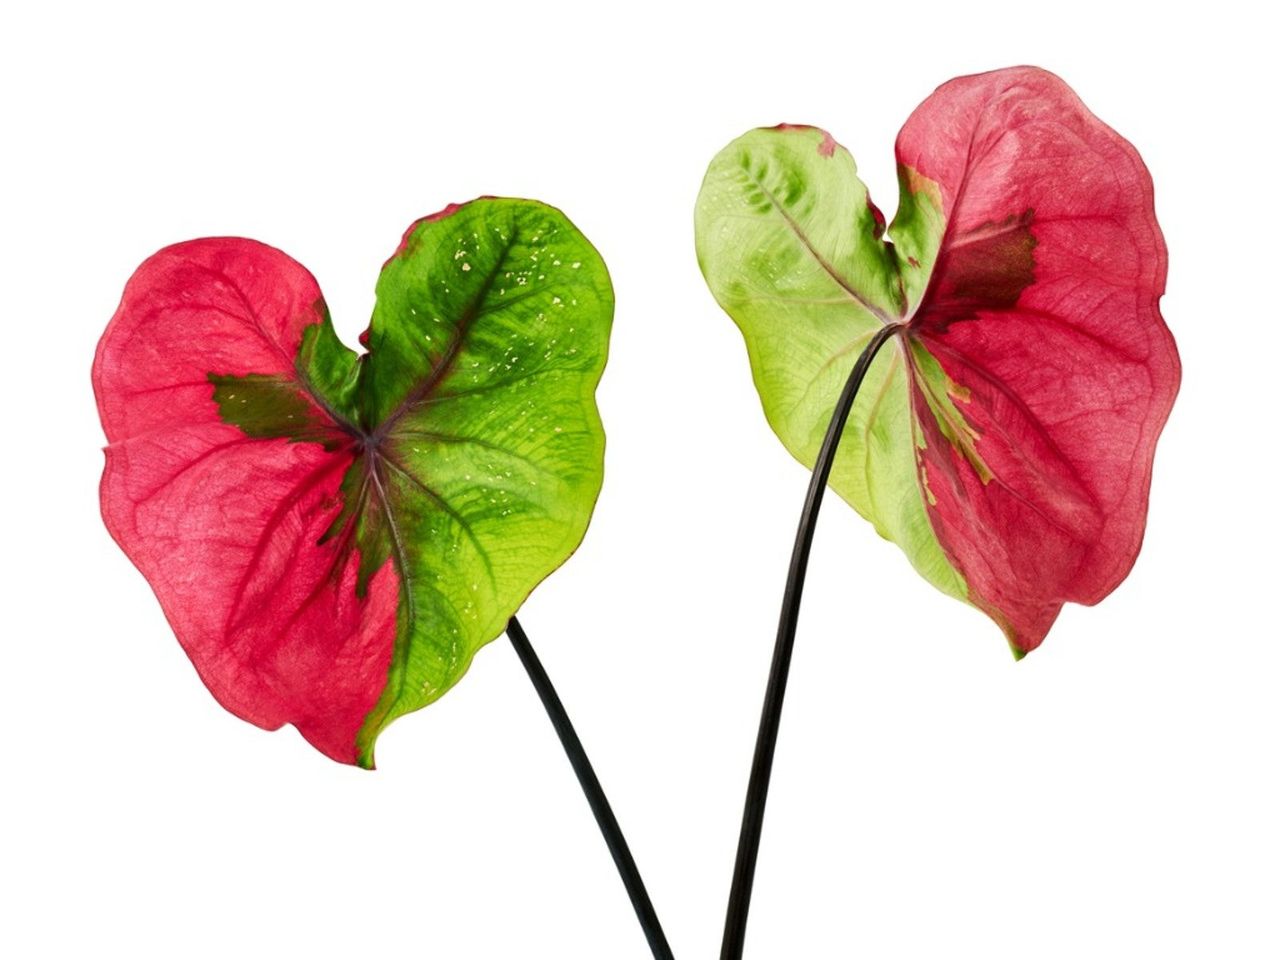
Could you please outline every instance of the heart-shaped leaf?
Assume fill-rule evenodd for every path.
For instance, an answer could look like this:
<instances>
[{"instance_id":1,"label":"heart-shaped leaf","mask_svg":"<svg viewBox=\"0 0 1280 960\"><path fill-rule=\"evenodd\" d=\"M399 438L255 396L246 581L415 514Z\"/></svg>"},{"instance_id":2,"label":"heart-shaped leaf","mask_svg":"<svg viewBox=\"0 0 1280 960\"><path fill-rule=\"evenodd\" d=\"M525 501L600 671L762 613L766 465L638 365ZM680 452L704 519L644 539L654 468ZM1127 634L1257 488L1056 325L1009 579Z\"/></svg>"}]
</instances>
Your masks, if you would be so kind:
<instances>
[{"instance_id":1,"label":"heart-shaped leaf","mask_svg":"<svg viewBox=\"0 0 1280 960\"><path fill-rule=\"evenodd\" d=\"M887 233L847 151L820 129L787 125L749 133L728 146L710 164L696 210L698 255L711 291L743 332L768 421L791 453L811 467L842 386L860 350L885 323L903 326L872 367L844 432L829 483L937 587L980 608L1001 625L1016 655L1039 645L1065 601L1095 604L1125 578L1141 545L1155 444L1177 391L1181 372L1175 346L1157 308L1166 274L1166 251L1154 214L1150 177L1134 148L1090 113L1060 78L1026 66L952 80L913 112L897 141L901 207Z\"/></svg>"},{"instance_id":2,"label":"heart-shaped leaf","mask_svg":"<svg viewBox=\"0 0 1280 960\"><path fill-rule=\"evenodd\" d=\"M607 269L593 247L559 211L529 200L480 199L415 222L379 277L375 311L360 356L338 341L316 281L280 250L234 238L196 240L163 249L137 269L99 346L92 376L108 444L101 490L102 514L111 533L152 585L175 631L210 691L232 712L269 730L292 722L313 745L334 759L372 767L375 737L391 720L437 699L463 675L477 649L498 635L531 590L574 551L584 534L602 481L603 434L593 395L605 362L613 304Z\"/></svg>"}]
</instances>

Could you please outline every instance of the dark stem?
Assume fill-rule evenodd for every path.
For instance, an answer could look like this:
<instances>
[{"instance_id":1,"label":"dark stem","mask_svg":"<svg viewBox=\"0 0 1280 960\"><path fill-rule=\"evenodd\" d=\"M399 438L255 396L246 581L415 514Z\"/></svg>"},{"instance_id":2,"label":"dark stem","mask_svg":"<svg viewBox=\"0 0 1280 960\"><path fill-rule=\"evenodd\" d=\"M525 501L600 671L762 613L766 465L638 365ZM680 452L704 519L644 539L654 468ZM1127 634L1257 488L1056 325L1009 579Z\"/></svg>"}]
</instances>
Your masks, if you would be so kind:
<instances>
[{"instance_id":1,"label":"dark stem","mask_svg":"<svg viewBox=\"0 0 1280 960\"><path fill-rule=\"evenodd\" d=\"M857 360L836 405L812 473L793 548L747 792L722 942L721 960L741 960L769 784L809 555L819 510L843 430L858 391L871 364L881 347L904 328L901 323L883 326L869 342Z\"/></svg>"},{"instance_id":2,"label":"dark stem","mask_svg":"<svg viewBox=\"0 0 1280 960\"><path fill-rule=\"evenodd\" d=\"M539 696L578 779L624 884L655 960L673 960L673 955L633 857L617 820L580 740L550 680L517 619L512 617L506 631Z\"/></svg>"}]
</instances>

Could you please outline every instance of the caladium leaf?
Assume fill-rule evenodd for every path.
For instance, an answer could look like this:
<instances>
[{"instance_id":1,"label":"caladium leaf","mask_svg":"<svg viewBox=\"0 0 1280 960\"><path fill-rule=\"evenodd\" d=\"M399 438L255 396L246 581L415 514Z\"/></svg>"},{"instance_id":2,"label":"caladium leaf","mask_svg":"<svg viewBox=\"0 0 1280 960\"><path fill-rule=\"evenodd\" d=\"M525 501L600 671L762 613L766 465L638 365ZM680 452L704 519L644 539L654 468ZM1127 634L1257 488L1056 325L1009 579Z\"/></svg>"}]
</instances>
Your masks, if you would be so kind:
<instances>
[{"instance_id":1,"label":"caladium leaf","mask_svg":"<svg viewBox=\"0 0 1280 960\"><path fill-rule=\"evenodd\" d=\"M462 676L478 648L497 636L531 590L574 551L584 534L601 484L604 437L593 397L606 357L613 303L607 270L593 247L559 211L532 201L485 198L415 222L379 277L375 311L359 355L338 341L316 282L303 267L276 249L246 239L202 239L163 249L137 269L99 345L92 376L108 444L100 500L108 529L152 585L176 633L211 692L233 713L268 729L292 722L314 746L336 760L372 766L375 737L396 717L436 700Z\"/></svg>"},{"instance_id":2,"label":"caladium leaf","mask_svg":"<svg viewBox=\"0 0 1280 960\"><path fill-rule=\"evenodd\" d=\"M1090 113L1065 83L1043 70L1021 67L956 79L942 86L912 114L897 140L900 207L888 233L847 152L821 129L788 125L747 133L712 161L697 202L698 258L713 294L742 330L767 418L790 452L811 467L841 388L860 350L884 324L901 324L900 332L873 364L844 432L829 484L885 536L898 544L926 580L990 614L1019 656L1039 645L1065 601L1094 604L1112 590L1132 568L1143 534L1155 444L1181 379L1177 351L1157 308L1166 275L1166 250L1154 215L1151 179L1135 149Z\"/></svg>"}]
</instances>

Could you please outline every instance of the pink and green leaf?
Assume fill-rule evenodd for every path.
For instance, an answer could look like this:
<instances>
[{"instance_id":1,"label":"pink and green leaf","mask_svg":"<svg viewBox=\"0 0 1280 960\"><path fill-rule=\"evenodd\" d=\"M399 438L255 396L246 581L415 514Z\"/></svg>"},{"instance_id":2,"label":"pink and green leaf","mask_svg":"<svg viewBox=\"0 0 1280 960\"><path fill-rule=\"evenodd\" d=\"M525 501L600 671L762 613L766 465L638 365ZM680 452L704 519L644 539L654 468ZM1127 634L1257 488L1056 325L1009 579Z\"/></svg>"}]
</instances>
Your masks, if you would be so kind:
<instances>
[{"instance_id":1,"label":"pink and green leaf","mask_svg":"<svg viewBox=\"0 0 1280 960\"><path fill-rule=\"evenodd\" d=\"M101 503L108 529L151 583L176 633L211 692L232 712L267 729L291 722L320 750L337 760L371 766L376 735L391 721L438 698L462 677L477 649L498 635L531 590L573 552L584 534L602 479L603 435L593 396L606 359L613 300L607 270L592 246L558 211L531 201L482 199L417 222L383 270L364 355L339 342L314 279L297 263L273 248L237 238L198 240L165 249L138 268L99 346L93 378L108 444Z\"/></svg>"},{"instance_id":2,"label":"pink and green leaf","mask_svg":"<svg viewBox=\"0 0 1280 960\"><path fill-rule=\"evenodd\" d=\"M812 465L837 396L861 347L883 323L903 324L902 331L873 364L843 436L830 485L898 545L928 581L990 614L1019 655L1039 645L1064 602L1096 603L1125 578L1141 544L1155 443L1177 391L1181 367L1158 308L1166 270L1166 251L1154 215L1150 177L1133 147L1093 116L1061 79L1027 66L955 80L938 89L909 119L897 141L901 204L887 235L847 152L819 129L789 126L755 131L732 143L710 164L696 211L699 258L709 287L744 334L765 413L785 445L801 462Z\"/></svg>"}]
</instances>

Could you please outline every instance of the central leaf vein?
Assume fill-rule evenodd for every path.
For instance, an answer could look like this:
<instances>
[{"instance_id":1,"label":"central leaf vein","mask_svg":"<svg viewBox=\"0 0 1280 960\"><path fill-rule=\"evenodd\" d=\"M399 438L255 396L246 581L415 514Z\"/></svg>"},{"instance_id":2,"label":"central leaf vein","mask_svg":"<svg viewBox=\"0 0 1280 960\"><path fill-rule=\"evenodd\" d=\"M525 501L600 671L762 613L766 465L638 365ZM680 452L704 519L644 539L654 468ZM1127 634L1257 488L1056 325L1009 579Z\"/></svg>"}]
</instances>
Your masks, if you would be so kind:
<instances>
[{"instance_id":1,"label":"central leaf vein","mask_svg":"<svg viewBox=\"0 0 1280 960\"><path fill-rule=\"evenodd\" d=\"M863 298L857 291L814 246L807 235L774 193L748 170L747 175L753 183L764 195L805 249L822 268L853 301L885 324L895 322L892 318Z\"/></svg>"}]
</instances>

